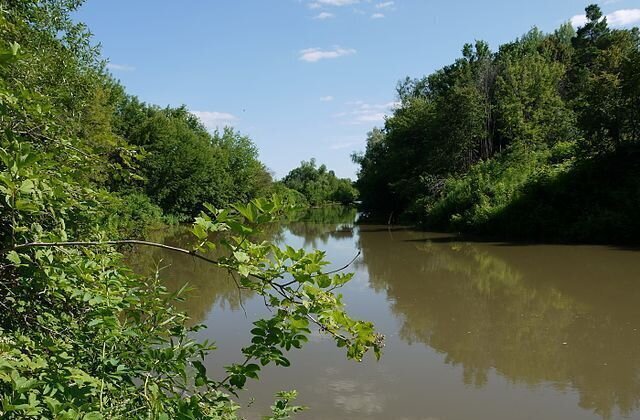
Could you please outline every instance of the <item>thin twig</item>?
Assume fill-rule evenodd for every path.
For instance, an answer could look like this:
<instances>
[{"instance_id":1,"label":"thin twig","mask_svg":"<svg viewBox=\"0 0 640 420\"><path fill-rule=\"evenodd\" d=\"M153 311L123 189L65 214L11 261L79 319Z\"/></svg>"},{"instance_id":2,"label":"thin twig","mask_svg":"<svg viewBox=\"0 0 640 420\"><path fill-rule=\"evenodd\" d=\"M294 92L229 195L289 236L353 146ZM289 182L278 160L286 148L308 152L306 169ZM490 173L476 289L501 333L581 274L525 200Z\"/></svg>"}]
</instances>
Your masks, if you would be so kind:
<instances>
[{"instance_id":1,"label":"thin twig","mask_svg":"<svg viewBox=\"0 0 640 420\"><path fill-rule=\"evenodd\" d=\"M61 146L75 151L79 153L85 157L92 157L91 155L78 148L71 145L65 144L60 141L54 139L42 133L34 133L33 130L35 129L32 129L28 131L16 131L16 134L28 136L36 140L43 139L51 142L56 143Z\"/></svg>"},{"instance_id":2,"label":"thin twig","mask_svg":"<svg viewBox=\"0 0 640 420\"><path fill-rule=\"evenodd\" d=\"M341 267L327 272L324 272L313 275L310 277L317 277L321 275L329 275L337 273L342 271L346 269L356 261L357 259L361 254L361 250L358 251L358 252L348 263ZM283 284L276 284L281 287L286 287L291 285L297 282L297 280L292 280L287 283Z\"/></svg>"},{"instance_id":3,"label":"thin twig","mask_svg":"<svg viewBox=\"0 0 640 420\"><path fill-rule=\"evenodd\" d=\"M247 312L243 302L242 292L241 287L237 279L236 280L235 272L229 270L229 272L235 284L237 289L239 302L240 306L244 312L245 318L248 318Z\"/></svg>"},{"instance_id":4,"label":"thin twig","mask_svg":"<svg viewBox=\"0 0 640 420\"><path fill-rule=\"evenodd\" d=\"M216 265L223 265L218 261L207 257L197 253L195 251L171 246L159 243L139 240L127 239L125 240L93 241L79 241L57 242L33 242L16 245L10 250L17 250L26 248L45 247L72 247L95 246L120 245L141 245L155 247L169 250L193 256L194 257Z\"/></svg>"},{"instance_id":5,"label":"thin twig","mask_svg":"<svg viewBox=\"0 0 640 420\"><path fill-rule=\"evenodd\" d=\"M345 265L337 269L329 271L321 274L328 275L337 273L346 269L357 260L357 259L361 254L362 250L358 250L358 253Z\"/></svg>"}]
</instances>

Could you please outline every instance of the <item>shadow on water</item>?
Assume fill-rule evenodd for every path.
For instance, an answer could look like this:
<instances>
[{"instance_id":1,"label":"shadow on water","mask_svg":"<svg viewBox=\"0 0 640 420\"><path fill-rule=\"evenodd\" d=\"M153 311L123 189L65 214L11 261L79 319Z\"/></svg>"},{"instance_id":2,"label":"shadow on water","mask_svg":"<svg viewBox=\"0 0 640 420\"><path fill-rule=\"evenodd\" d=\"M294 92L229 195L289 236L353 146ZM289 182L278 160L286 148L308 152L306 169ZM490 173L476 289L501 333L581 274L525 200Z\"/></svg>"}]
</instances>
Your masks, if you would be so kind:
<instances>
[{"instance_id":1,"label":"shadow on water","mask_svg":"<svg viewBox=\"0 0 640 420\"><path fill-rule=\"evenodd\" d=\"M582 244L550 242L542 242L519 240L504 240L492 238L488 238L466 234L460 234L448 232L422 232L428 236L418 238L406 239L407 242L442 244L457 243L490 244L495 246L510 247L534 247L555 246L580 247L599 246L618 250L631 251L640 251L640 245L612 244L607 245L595 244ZM411 228L403 227L397 227L393 229L378 228L366 229L365 232L400 231L411 231Z\"/></svg>"}]
</instances>

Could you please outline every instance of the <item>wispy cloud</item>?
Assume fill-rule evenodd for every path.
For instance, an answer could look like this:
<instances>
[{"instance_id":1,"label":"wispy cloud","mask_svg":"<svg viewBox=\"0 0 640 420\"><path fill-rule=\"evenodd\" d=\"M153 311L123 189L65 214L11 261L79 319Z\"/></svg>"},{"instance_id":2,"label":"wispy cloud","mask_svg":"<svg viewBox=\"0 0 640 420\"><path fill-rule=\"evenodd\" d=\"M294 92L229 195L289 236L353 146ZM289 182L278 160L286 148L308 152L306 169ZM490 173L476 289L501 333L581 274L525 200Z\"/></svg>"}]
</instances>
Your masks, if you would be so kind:
<instances>
[{"instance_id":1,"label":"wispy cloud","mask_svg":"<svg viewBox=\"0 0 640 420\"><path fill-rule=\"evenodd\" d=\"M314 8L325 6L332 6L336 7L345 6L356 4L360 2L360 0L315 0L314 2L310 3L309 7Z\"/></svg>"},{"instance_id":2,"label":"wispy cloud","mask_svg":"<svg viewBox=\"0 0 640 420\"><path fill-rule=\"evenodd\" d=\"M619 9L621 10L614 11L606 15L607 21L611 27L622 27L631 25L640 22L640 9ZM570 23L575 27L582 26L587 23L587 19L585 15L574 15L570 20Z\"/></svg>"},{"instance_id":3,"label":"wispy cloud","mask_svg":"<svg viewBox=\"0 0 640 420\"><path fill-rule=\"evenodd\" d=\"M134 71L135 67L129 65L112 63L107 63L106 68L112 71Z\"/></svg>"},{"instance_id":4,"label":"wispy cloud","mask_svg":"<svg viewBox=\"0 0 640 420\"><path fill-rule=\"evenodd\" d=\"M382 13L373 13L371 16L372 19L380 19L385 17L386 16Z\"/></svg>"},{"instance_id":5,"label":"wispy cloud","mask_svg":"<svg viewBox=\"0 0 640 420\"><path fill-rule=\"evenodd\" d=\"M233 122L238 120L238 118L232 114L223 112L211 111L189 111L193 114L198 117L207 129L212 130L229 125Z\"/></svg>"},{"instance_id":6,"label":"wispy cloud","mask_svg":"<svg viewBox=\"0 0 640 420\"><path fill-rule=\"evenodd\" d=\"M333 101L334 99L334 97L330 95L325 96L321 97L320 96L320 101L325 102Z\"/></svg>"},{"instance_id":7,"label":"wispy cloud","mask_svg":"<svg viewBox=\"0 0 640 420\"><path fill-rule=\"evenodd\" d=\"M312 18L322 20L328 19L334 17L334 14L327 12L322 12Z\"/></svg>"},{"instance_id":8,"label":"wispy cloud","mask_svg":"<svg viewBox=\"0 0 640 420\"><path fill-rule=\"evenodd\" d=\"M345 56L352 55L356 53L355 49L344 48L336 46L332 49L325 50L318 48L310 48L304 49L299 52L300 55L299 58L301 61L312 62L316 62L325 59L333 59Z\"/></svg>"},{"instance_id":9,"label":"wispy cloud","mask_svg":"<svg viewBox=\"0 0 640 420\"><path fill-rule=\"evenodd\" d=\"M360 124L372 124L384 122L386 114L387 115L400 104L397 102L391 102L380 104L371 104L360 101L356 101L352 102L348 102L345 104L352 109L348 111L334 114L334 117L341 119L347 124L359 125Z\"/></svg>"},{"instance_id":10,"label":"wispy cloud","mask_svg":"<svg viewBox=\"0 0 640 420\"><path fill-rule=\"evenodd\" d=\"M382 2L375 5L376 10L377 9L381 9L390 8L394 6L395 2L393 1L385 1L387 2Z\"/></svg>"}]
</instances>

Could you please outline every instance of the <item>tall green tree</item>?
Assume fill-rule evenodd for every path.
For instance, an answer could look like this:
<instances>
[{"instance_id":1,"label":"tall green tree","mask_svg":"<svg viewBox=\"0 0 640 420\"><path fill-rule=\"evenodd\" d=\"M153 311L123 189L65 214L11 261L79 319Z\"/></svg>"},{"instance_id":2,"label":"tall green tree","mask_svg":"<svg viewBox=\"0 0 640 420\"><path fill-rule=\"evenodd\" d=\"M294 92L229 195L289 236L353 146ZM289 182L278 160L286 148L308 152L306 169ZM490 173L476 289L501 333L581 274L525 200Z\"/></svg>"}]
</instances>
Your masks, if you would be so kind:
<instances>
[{"instance_id":1,"label":"tall green tree","mask_svg":"<svg viewBox=\"0 0 640 420\"><path fill-rule=\"evenodd\" d=\"M607 20L598 6L592 5L586 8L587 23L578 30L576 36L572 39L574 50L572 66L568 75L569 87L580 124L585 132L585 140L584 145L587 153L609 153L623 142L637 139L638 110L632 106L637 102L637 58L640 53L640 35L637 28L630 30L615 30L608 27Z\"/></svg>"}]
</instances>

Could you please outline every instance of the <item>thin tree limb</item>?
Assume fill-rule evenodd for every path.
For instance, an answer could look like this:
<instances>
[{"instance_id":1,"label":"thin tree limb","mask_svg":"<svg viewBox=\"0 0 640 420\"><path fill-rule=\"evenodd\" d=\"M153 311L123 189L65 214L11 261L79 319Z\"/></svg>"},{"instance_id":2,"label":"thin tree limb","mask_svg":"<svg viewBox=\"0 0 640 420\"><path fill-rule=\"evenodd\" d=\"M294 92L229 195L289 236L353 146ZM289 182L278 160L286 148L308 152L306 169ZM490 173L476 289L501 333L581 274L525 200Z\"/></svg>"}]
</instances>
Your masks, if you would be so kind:
<instances>
[{"instance_id":1,"label":"thin tree limb","mask_svg":"<svg viewBox=\"0 0 640 420\"><path fill-rule=\"evenodd\" d=\"M342 271L346 269L357 260L357 258L361 255L362 251L358 250L357 254L346 264L343 266L337 269L332 270L324 273L320 273L323 275L328 275L337 273Z\"/></svg>"},{"instance_id":2,"label":"thin tree limb","mask_svg":"<svg viewBox=\"0 0 640 420\"><path fill-rule=\"evenodd\" d=\"M197 253L195 251L167 245L159 243L140 240L125 239L127 240L92 241L77 241L55 242L33 242L16 245L10 250L17 250L27 248L63 247L79 247L96 246L119 245L141 245L155 247L169 250L189 255L207 262L218 265L223 265L218 261L207 257Z\"/></svg>"}]
</instances>

